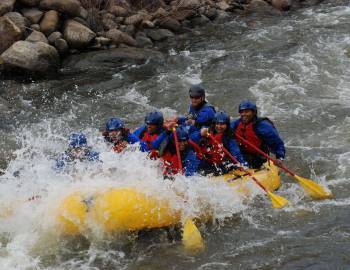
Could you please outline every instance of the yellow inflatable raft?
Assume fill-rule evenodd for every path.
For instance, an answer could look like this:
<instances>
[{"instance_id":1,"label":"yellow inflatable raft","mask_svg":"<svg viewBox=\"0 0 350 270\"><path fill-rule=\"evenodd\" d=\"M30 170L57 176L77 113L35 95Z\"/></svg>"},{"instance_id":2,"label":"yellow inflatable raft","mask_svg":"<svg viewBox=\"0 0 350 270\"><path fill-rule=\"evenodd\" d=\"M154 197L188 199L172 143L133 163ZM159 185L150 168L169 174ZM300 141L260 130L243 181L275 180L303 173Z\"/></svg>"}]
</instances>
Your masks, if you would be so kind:
<instances>
[{"instance_id":1,"label":"yellow inflatable raft","mask_svg":"<svg viewBox=\"0 0 350 270\"><path fill-rule=\"evenodd\" d=\"M63 234L70 235L74 235L82 233L86 229L89 222L93 222L102 228L107 233L112 232L135 231L144 229L159 228L181 223L181 211L171 208L168 201L145 195L142 191L129 188L113 188L108 191L95 194L94 196L87 197L83 194L79 192L74 193L66 197L61 203L58 209L57 217L59 229ZM280 179L278 169L275 165L266 164L264 169L254 172L254 176L259 180L264 187L271 191L277 189L280 185ZM236 172L222 176L213 178L216 181L225 181L230 185L240 192L249 193L249 185L246 184L249 180L249 176Z\"/></svg>"}]
</instances>

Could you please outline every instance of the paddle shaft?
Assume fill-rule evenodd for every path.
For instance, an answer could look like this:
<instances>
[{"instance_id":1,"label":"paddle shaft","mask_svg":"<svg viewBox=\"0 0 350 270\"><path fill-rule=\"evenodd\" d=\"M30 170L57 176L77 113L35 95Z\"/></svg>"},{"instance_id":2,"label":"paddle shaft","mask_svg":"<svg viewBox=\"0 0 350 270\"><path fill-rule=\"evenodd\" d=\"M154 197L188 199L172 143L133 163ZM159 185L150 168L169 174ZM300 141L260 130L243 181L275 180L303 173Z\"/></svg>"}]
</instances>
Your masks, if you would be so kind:
<instances>
[{"instance_id":1,"label":"paddle shaft","mask_svg":"<svg viewBox=\"0 0 350 270\"><path fill-rule=\"evenodd\" d=\"M247 140L242 137L242 136L235 134L237 138L238 138L244 142L247 145L251 147L259 153L266 158L270 160L276 165L281 168L286 172L292 176L294 177L296 176L295 173L294 173L288 169L285 165L281 164L282 165L278 164L277 163L276 159L273 158L264 152L256 146Z\"/></svg>"},{"instance_id":2,"label":"paddle shaft","mask_svg":"<svg viewBox=\"0 0 350 270\"><path fill-rule=\"evenodd\" d=\"M173 131L174 140L175 144L176 152L178 160L178 165L181 172L183 175L183 169L182 164L180 151L179 147L177 134L176 132L176 128L174 128Z\"/></svg>"},{"instance_id":3,"label":"paddle shaft","mask_svg":"<svg viewBox=\"0 0 350 270\"><path fill-rule=\"evenodd\" d=\"M240 163L225 147L214 138L212 134L208 134L208 137L221 148L228 157L234 162L239 164L241 169L242 170L250 176L255 182L261 188L267 193L268 193L268 191L259 181L259 180L254 177L248 170L244 170L243 166Z\"/></svg>"}]
</instances>

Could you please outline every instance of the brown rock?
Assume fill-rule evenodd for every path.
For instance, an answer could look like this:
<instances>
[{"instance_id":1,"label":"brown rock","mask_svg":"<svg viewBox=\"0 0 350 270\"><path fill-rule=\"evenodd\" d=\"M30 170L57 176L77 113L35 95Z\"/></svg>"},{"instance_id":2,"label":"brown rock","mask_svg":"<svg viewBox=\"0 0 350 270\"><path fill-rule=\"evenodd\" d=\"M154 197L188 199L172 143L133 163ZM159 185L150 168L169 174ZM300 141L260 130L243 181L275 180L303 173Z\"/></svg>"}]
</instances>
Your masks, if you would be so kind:
<instances>
[{"instance_id":1,"label":"brown rock","mask_svg":"<svg viewBox=\"0 0 350 270\"><path fill-rule=\"evenodd\" d=\"M62 38L62 33L61 33L57 31L54 31L56 32L51 33L48 37L49 44L55 44L55 42L58 38Z\"/></svg>"},{"instance_id":2,"label":"brown rock","mask_svg":"<svg viewBox=\"0 0 350 270\"><path fill-rule=\"evenodd\" d=\"M136 46L137 44L137 43L134 38L133 38L127 34L117 29L111 29L106 33L106 37L111 39L113 43L118 45L122 43L132 46Z\"/></svg>"},{"instance_id":3,"label":"brown rock","mask_svg":"<svg viewBox=\"0 0 350 270\"><path fill-rule=\"evenodd\" d=\"M156 11L153 15L154 18L160 18L165 17L169 15L169 12L168 12L164 9L161 7L156 10Z\"/></svg>"},{"instance_id":4,"label":"brown rock","mask_svg":"<svg viewBox=\"0 0 350 270\"><path fill-rule=\"evenodd\" d=\"M64 27L64 30L63 34L64 38L71 47L76 48L81 48L86 46L95 38L96 34L91 30L85 26L73 20L67 20Z\"/></svg>"},{"instance_id":5,"label":"brown rock","mask_svg":"<svg viewBox=\"0 0 350 270\"><path fill-rule=\"evenodd\" d=\"M14 7L15 0L1 0L0 3L0 16L1 16L6 13L11 12L13 9L13 5Z\"/></svg>"},{"instance_id":6,"label":"brown rock","mask_svg":"<svg viewBox=\"0 0 350 270\"><path fill-rule=\"evenodd\" d=\"M31 72L45 72L56 69L59 63L59 56L55 48L45 43L40 42L17 41L1 55L2 60L3 58L5 69L16 69L23 70Z\"/></svg>"},{"instance_id":7,"label":"brown rock","mask_svg":"<svg viewBox=\"0 0 350 270\"><path fill-rule=\"evenodd\" d=\"M27 21L26 20L20 13L16 12L11 12L7 13L3 16L9 18L11 21L15 23L18 28L20 28L21 32L24 33L25 33L26 29L26 27L30 25L29 24L27 25Z\"/></svg>"},{"instance_id":8,"label":"brown rock","mask_svg":"<svg viewBox=\"0 0 350 270\"><path fill-rule=\"evenodd\" d=\"M114 28L118 28L118 24L113 20L115 20L115 16L113 14L109 13L105 13L104 15L103 13L102 20L102 24L104 29L108 31L109 30Z\"/></svg>"},{"instance_id":9,"label":"brown rock","mask_svg":"<svg viewBox=\"0 0 350 270\"><path fill-rule=\"evenodd\" d=\"M147 20L143 20L141 24L142 28L154 28L155 26L155 24L151 21Z\"/></svg>"},{"instance_id":10,"label":"brown rock","mask_svg":"<svg viewBox=\"0 0 350 270\"><path fill-rule=\"evenodd\" d=\"M116 6L112 6L109 10L109 12L116 16L117 17L126 17L129 13L127 9L120 6L114 5Z\"/></svg>"},{"instance_id":11,"label":"brown rock","mask_svg":"<svg viewBox=\"0 0 350 270\"><path fill-rule=\"evenodd\" d=\"M104 46L106 46L110 44L111 43L111 39L103 37L97 37L96 40L96 42Z\"/></svg>"},{"instance_id":12,"label":"brown rock","mask_svg":"<svg viewBox=\"0 0 350 270\"><path fill-rule=\"evenodd\" d=\"M290 0L271 0L271 5L279 10L284 11L288 11L291 7L292 5L292 1Z\"/></svg>"},{"instance_id":13,"label":"brown rock","mask_svg":"<svg viewBox=\"0 0 350 270\"><path fill-rule=\"evenodd\" d=\"M66 42L67 41L61 38L58 38L55 42L55 44L54 44L59 53L59 54L63 55L63 54L67 53L67 52L69 48L68 43Z\"/></svg>"},{"instance_id":14,"label":"brown rock","mask_svg":"<svg viewBox=\"0 0 350 270\"><path fill-rule=\"evenodd\" d=\"M229 4L225 1L221 1L217 3L216 2L216 6L221 10L226 11L230 9L231 8Z\"/></svg>"},{"instance_id":15,"label":"brown rock","mask_svg":"<svg viewBox=\"0 0 350 270\"><path fill-rule=\"evenodd\" d=\"M47 36L58 29L59 23L59 14L58 12L54 10L49 10L51 11L46 12L40 24L41 31Z\"/></svg>"},{"instance_id":16,"label":"brown rock","mask_svg":"<svg viewBox=\"0 0 350 270\"><path fill-rule=\"evenodd\" d=\"M191 9L198 8L200 5L200 1L198 0L179 0L177 6L180 9Z\"/></svg>"},{"instance_id":17,"label":"brown rock","mask_svg":"<svg viewBox=\"0 0 350 270\"><path fill-rule=\"evenodd\" d=\"M174 35L172 32L167 29L145 29L144 31L146 35L150 38L155 41L160 41L168 39L169 37L173 37Z\"/></svg>"},{"instance_id":18,"label":"brown rock","mask_svg":"<svg viewBox=\"0 0 350 270\"><path fill-rule=\"evenodd\" d=\"M136 14L126 18L124 22L127 25L135 25L142 22L145 17L143 14Z\"/></svg>"},{"instance_id":19,"label":"brown rock","mask_svg":"<svg viewBox=\"0 0 350 270\"><path fill-rule=\"evenodd\" d=\"M179 32L181 29L182 28L180 23L175 19L171 17L167 17L162 19L161 18L158 22L158 25L162 28L168 29L175 32Z\"/></svg>"},{"instance_id":20,"label":"brown rock","mask_svg":"<svg viewBox=\"0 0 350 270\"><path fill-rule=\"evenodd\" d=\"M77 16L81 16L81 5L79 1L77 0L41 0L39 7L42 9L49 10L55 10L62 13L65 13L73 17Z\"/></svg>"},{"instance_id":21,"label":"brown rock","mask_svg":"<svg viewBox=\"0 0 350 270\"><path fill-rule=\"evenodd\" d=\"M37 6L39 4L40 0L19 0L20 3L28 6Z\"/></svg>"},{"instance_id":22,"label":"brown rock","mask_svg":"<svg viewBox=\"0 0 350 270\"><path fill-rule=\"evenodd\" d=\"M247 4L246 11L251 13L270 14L278 14L278 11L273 7L266 2L262 0L252 0L248 5Z\"/></svg>"},{"instance_id":23,"label":"brown rock","mask_svg":"<svg viewBox=\"0 0 350 270\"><path fill-rule=\"evenodd\" d=\"M36 31L34 30L26 39L26 41L35 42L43 42L47 44L48 44L48 40L44 34L38 31Z\"/></svg>"},{"instance_id":24,"label":"brown rock","mask_svg":"<svg viewBox=\"0 0 350 270\"><path fill-rule=\"evenodd\" d=\"M40 20L42 17L44 13L41 11L35 8L25 8L27 9L22 9L21 12L25 18L26 17L32 24L37 24Z\"/></svg>"},{"instance_id":25,"label":"brown rock","mask_svg":"<svg viewBox=\"0 0 350 270\"><path fill-rule=\"evenodd\" d=\"M15 42L21 39L22 37L22 33L20 29L16 26L14 22L12 22L9 18L5 17L0 17L0 54L4 52L7 49Z\"/></svg>"}]
</instances>

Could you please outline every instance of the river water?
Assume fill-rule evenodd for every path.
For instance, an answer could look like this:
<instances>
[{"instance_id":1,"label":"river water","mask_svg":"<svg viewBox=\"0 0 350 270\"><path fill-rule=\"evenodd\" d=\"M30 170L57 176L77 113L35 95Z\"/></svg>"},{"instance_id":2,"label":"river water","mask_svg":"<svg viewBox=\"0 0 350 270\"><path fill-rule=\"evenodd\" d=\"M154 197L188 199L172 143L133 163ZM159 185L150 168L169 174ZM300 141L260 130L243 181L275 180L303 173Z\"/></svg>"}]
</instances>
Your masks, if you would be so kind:
<instances>
[{"instance_id":1,"label":"river water","mask_svg":"<svg viewBox=\"0 0 350 270\"><path fill-rule=\"evenodd\" d=\"M101 66L90 66L79 73L66 68L61 75L48 80L19 82L10 80L1 81L1 96L9 101L9 112L1 112L0 131L2 138L0 145L0 166L2 170L0 185L1 210L12 208L14 213L0 217L0 269L276 269L350 269L350 217L349 213L350 171L350 60L345 53L350 46L350 1L337 1L333 0L281 16L263 16L235 17L224 22L216 22L197 29L185 40L161 49L162 53L150 55L150 59L140 64L136 61L122 65L107 61ZM310 178L331 190L335 196L332 200L316 201L309 199L292 178L282 174L284 184L276 193L288 199L291 203L289 207L277 210L272 208L268 199L262 195L243 202L237 194L222 184L213 185L203 178L185 179L179 176L172 184L162 180L158 165L133 148L124 156L117 156L110 152L100 136L100 130L109 116L121 116L132 129L142 122L146 112L157 109L170 116L186 112L188 104L187 90L190 83L203 82L207 90L209 102L237 117L237 106L244 97L257 101L260 115L271 117L286 142L288 166L304 177ZM185 211L190 215L198 213L206 205L211 205L214 222L199 226L206 244L206 251L195 256L185 253L179 240L169 241L165 231L150 232L143 237L106 235L93 229L81 237L63 238L55 230L55 209L62 198L76 190L87 192L107 189L112 186L136 186L148 193L166 197L177 207L185 207L174 199L173 188L186 194L188 202ZM85 132L91 145L101 153L102 164L78 166L73 175L57 175L52 169L55 157L65 150L68 135L74 131ZM40 199L28 202L24 199L40 194Z\"/></svg>"}]
</instances>

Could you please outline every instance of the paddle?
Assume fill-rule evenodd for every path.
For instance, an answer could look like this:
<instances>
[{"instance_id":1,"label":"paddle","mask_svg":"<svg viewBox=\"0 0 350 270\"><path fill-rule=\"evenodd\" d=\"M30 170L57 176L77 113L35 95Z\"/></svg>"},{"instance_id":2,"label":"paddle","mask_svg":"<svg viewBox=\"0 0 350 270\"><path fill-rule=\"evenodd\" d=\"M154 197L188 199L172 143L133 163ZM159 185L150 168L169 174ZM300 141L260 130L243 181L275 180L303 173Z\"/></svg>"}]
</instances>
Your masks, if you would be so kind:
<instances>
[{"instance_id":1,"label":"paddle","mask_svg":"<svg viewBox=\"0 0 350 270\"><path fill-rule=\"evenodd\" d=\"M213 137L213 135L208 133L208 137L221 148L228 157L234 162L240 164L240 167L242 171L243 171L250 176L257 185L270 197L272 204L273 208L281 208L288 204L288 200L280 196L274 194L263 186L258 179L255 178L252 173L247 170L246 171L243 167L235 157L220 143Z\"/></svg>"},{"instance_id":2,"label":"paddle","mask_svg":"<svg viewBox=\"0 0 350 270\"><path fill-rule=\"evenodd\" d=\"M325 199L333 197L331 192L327 192L323 187L313 181L309 179L304 178L297 175L291 171L283 164L277 164L276 160L248 141L240 136L236 134L236 136L246 144L254 149L263 156L269 160L270 160L276 165L283 169L286 172L297 180L304 189L312 198L317 199Z\"/></svg>"},{"instance_id":3,"label":"paddle","mask_svg":"<svg viewBox=\"0 0 350 270\"><path fill-rule=\"evenodd\" d=\"M202 237L200 232L196 226L191 218L187 218L185 222L183 227L182 242L184 246L187 251L196 252L202 251L204 249L204 245ZM177 136L176 129L174 126L173 131L173 133L176 151L177 156L178 160L178 165L180 170L182 174L184 173L181 158L180 150Z\"/></svg>"},{"instance_id":4,"label":"paddle","mask_svg":"<svg viewBox=\"0 0 350 270\"><path fill-rule=\"evenodd\" d=\"M23 200L17 200L16 202L12 202L11 205L4 205L4 204L0 207L1 209L0 214L0 218L6 218L12 215L15 209L16 208L20 206L18 205L24 204L24 203L33 201L41 198L41 196L40 195L36 195L21 201Z\"/></svg>"}]
</instances>

